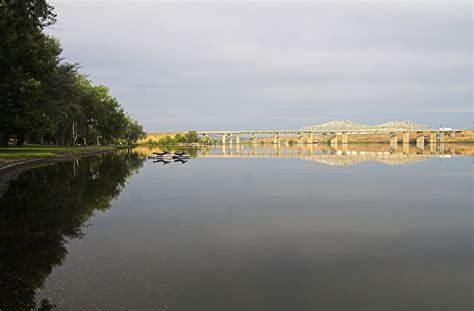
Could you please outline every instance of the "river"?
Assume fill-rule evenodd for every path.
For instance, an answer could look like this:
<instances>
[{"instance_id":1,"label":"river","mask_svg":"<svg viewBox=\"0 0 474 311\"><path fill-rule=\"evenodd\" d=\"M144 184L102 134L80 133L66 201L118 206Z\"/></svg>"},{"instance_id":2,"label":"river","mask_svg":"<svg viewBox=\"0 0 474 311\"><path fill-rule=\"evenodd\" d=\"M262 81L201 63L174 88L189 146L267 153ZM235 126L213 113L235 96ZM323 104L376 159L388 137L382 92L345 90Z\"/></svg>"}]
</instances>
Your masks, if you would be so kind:
<instances>
[{"instance_id":1,"label":"river","mask_svg":"<svg viewBox=\"0 0 474 311\"><path fill-rule=\"evenodd\" d=\"M473 217L472 146L454 145L421 150L414 147L391 149L389 145L348 145L334 149L324 146L234 146L190 150L192 157L186 162L156 162L146 157L159 148L140 148L46 165L25 172L12 182L0 202L0 310L28 310L44 300L62 310L368 310L472 310Z\"/></svg>"}]
</instances>

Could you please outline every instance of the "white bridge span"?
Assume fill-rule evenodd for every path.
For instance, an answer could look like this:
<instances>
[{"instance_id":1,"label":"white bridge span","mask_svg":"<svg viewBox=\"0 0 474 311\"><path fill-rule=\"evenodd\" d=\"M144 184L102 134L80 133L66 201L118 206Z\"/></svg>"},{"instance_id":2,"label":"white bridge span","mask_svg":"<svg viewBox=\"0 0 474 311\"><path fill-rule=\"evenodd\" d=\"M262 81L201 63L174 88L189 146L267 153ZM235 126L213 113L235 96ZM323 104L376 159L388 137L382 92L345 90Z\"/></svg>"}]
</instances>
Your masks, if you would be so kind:
<instances>
[{"instance_id":1,"label":"white bridge span","mask_svg":"<svg viewBox=\"0 0 474 311\"><path fill-rule=\"evenodd\" d=\"M311 144L315 142L313 135L319 135L323 137L323 141L328 141L333 145L337 145L339 140L343 145L349 143L349 135L372 134L390 134L390 144L396 144L400 141L399 136L401 136L401 142L405 144L410 143L410 133L416 133L416 144L421 145L427 141L431 143L444 143L445 135L448 134L454 137L456 133L460 131L448 128L434 129L428 126L408 121L394 121L385 123L378 125L369 125L351 122L352 121L333 121L319 125L307 126L297 130L236 130L214 131L197 131L199 135L208 137L211 135L221 135L221 140L222 144L239 144L241 136L249 136L252 143L257 143L258 136L273 136L273 144L281 144L281 136L295 135L298 137L297 142L301 144L306 143Z\"/></svg>"}]
</instances>

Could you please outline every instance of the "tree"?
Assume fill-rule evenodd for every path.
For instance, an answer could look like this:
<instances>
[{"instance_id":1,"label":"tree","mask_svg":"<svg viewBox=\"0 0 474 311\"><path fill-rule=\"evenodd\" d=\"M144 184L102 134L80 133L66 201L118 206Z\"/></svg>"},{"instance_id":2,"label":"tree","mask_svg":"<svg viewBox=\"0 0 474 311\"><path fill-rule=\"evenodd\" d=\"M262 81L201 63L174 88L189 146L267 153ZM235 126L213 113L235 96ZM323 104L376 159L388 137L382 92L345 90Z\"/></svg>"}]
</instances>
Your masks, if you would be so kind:
<instances>
[{"instance_id":1,"label":"tree","mask_svg":"<svg viewBox=\"0 0 474 311\"><path fill-rule=\"evenodd\" d=\"M128 116L115 98L109 94L109 89L103 85L94 85L85 75L78 73L79 65L65 62L60 56L62 49L58 40L43 33L45 27L54 24L56 16L53 12L53 8L44 0L0 0L0 65L0 127L0 145L7 146L10 138L15 137L18 145L24 144L27 139L31 142L42 143L46 140L57 143L74 145L78 143L84 144L100 142L107 144L122 140L135 141L144 131L139 124Z\"/></svg>"},{"instance_id":2,"label":"tree","mask_svg":"<svg viewBox=\"0 0 474 311\"><path fill-rule=\"evenodd\" d=\"M5 0L0 3L0 65L0 114L0 145L7 145L9 137L13 134L20 136L20 143L29 128L25 118L42 117L37 109L31 110L41 97L42 81L55 64L60 51L57 44L53 43L42 31L45 27L54 24L56 16L53 12L53 7L47 4L46 0L25 0L21 1Z\"/></svg>"},{"instance_id":3,"label":"tree","mask_svg":"<svg viewBox=\"0 0 474 311\"><path fill-rule=\"evenodd\" d=\"M126 125L125 135L127 142L128 145L131 145L135 143L140 139L145 137L147 135L146 134L143 130L143 126L139 124L139 122L133 119L128 115L127 116L127 127Z\"/></svg>"}]
</instances>

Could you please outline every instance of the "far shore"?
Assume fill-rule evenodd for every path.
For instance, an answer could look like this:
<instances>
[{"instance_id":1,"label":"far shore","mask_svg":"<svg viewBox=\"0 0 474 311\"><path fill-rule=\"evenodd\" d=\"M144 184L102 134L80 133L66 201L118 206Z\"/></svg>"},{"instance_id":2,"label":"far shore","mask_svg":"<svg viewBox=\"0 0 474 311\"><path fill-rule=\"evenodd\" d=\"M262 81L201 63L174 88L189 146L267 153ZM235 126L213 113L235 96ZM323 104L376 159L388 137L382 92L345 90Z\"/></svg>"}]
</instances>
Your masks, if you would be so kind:
<instances>
[{"instance_id":1,"label":"far shore","mask_svg":"<svg viewBox=\"0 0 474 311\"><path fill-rule=\"evenodd\" d=\"M138 141L138 144L142 146L163 147L197 147L210 146L209 144L191 143L184 143L168 145L159 144L159 140L167 136L173 138L178 134L182 135L185 132L169 132L165 133L148 133L145 137ZM349 144L370 144L374 143L379 144L390 144L390 139L389 134L358 134L356 135L349 135ZM465 130L456 134L456 137L445 136L445 143L463 143L474 144L474 130ZM281 136L281 144L284 145L298 144L298 136L288 136ZM258 137L256 144L273 144L273 137ZM313 139L314 143L322 144L327 142L324 141L320 135L314 135ZM410 138L411 143L416 143L416 133L411 133ZM252 142L241 137L240 144L249 144ZM220 139L216 139L213 145L221 145ZM399 144L401 141L401 137L399 137ZM430 139L427 135L425 138ZM306 140L302 142L306 144Z\"/></svg>"}]
</instances>

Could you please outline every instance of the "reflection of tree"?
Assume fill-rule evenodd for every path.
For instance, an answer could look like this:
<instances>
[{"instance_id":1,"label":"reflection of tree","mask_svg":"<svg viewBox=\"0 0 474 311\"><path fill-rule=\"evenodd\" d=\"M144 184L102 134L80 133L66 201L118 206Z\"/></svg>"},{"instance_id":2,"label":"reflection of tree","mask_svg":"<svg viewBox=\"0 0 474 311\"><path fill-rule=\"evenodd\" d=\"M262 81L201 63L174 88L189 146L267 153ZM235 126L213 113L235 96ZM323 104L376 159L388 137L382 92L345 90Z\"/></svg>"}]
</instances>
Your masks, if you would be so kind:
<instances>
[{"instance_id":1,"label":"reflection of tree","mask_svg":"<svg viewBox=\"0 0 474 311\"><path fill-rule=\"evenodd\" d=\"M11 183L9 188L0 202L0 310L29 310L35 307L35 290L42 286L46 277L51 273L53 267L61 264L67 253L65 245L67 240L81 237L81 229L85 222L98 210L103 211L110 208L110 202L119 195L127 179L142 166L143 160L137 155L124 151L121 155L111 154L60 163L31 170L24 173Z\"/></svg>"}]
</instances>

